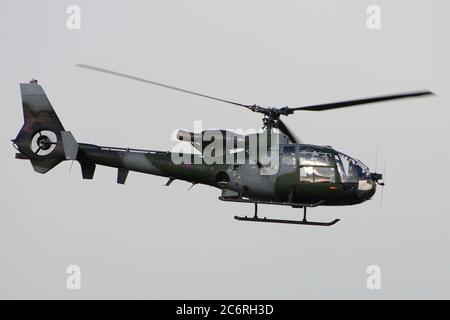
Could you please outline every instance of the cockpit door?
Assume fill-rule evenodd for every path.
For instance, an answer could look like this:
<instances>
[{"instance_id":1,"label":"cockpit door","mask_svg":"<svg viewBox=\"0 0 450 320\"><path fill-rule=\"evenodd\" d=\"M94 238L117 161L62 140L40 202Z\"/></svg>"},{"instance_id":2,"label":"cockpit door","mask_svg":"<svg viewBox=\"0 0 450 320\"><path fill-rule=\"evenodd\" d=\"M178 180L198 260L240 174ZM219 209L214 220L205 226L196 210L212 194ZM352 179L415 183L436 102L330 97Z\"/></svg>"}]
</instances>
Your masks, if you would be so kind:
<instances>
[{"instance_id":1,"label":"cockpit door","mask_svg":"<svg viewBox=\"0 0 450 320\"><path fill-rule=\"evenodd\" d=\"M299 186L297 189L296 198L300 201L306 203L314 203L328 198L330 192L335 186L338 181L333 151L327 149L308 147L299 148L298 156L299 176L298 174Z\"/></svg>"},{"instance_id":2,"label":"cockpit door","mask_svg":"<svg viewBox=\"0 0 450 320\"><path fill-rule=\"evenodd\" d=\"M280 149L279 168L278 176L276 183L276 192L279 197L282 201L290 202L292 198L292 194L299 183L298 174L298 145L294 144L283 145Z\"/></svg>"}]
</instances>

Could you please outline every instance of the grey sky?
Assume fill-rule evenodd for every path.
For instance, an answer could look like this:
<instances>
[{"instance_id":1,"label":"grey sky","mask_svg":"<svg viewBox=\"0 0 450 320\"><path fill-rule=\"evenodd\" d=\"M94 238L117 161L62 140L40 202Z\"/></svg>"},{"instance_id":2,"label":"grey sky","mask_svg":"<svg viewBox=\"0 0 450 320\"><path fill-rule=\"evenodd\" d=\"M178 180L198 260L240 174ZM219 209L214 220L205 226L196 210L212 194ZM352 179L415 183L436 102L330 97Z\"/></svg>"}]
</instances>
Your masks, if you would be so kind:
<instances>
[{"instance_id":1,"label":"grey sky","mask_svg":"<svg viewBox=\"0 0 450 320\"><path fill-rule=\"evenodd\" d=\"M449 151L446 147L449 133L450 36L450 2L444 0L426 1L208 1L0 1L0 41L3 124L1 129L0 298L419 298L450 298L449 215ZM63 163L45 175L35 173L28 162L15 160L10 138L14 138L23 123L18 83L38 78L66 129L71 130L78 141L107 145L166 150L173 146L170 136L175 128L192 129L195 120L202 120L206 127L249 128L261 126L259 115L232 106L74 67L80 62L96 65L244 103L290 107L420 89L433 90L437 97L394 102L320 113L300 113L285 120L305 142L332 146L360 159L373 169L377 147L379 172L388 163L383 208L379 210L380 192L371 201L352 207L310 209L315 220L343 219L332 228L237 223L234 214L251 214L252 206L218 201L219 190L199 185L187 192L188 184L176 181L167 189L162 178L131 172L125 186L115 184L116 170L98 167L93 181L82 181L79 164ZM66 288L66 266L75 264L82 268L82 290L73 292ZM366 9L371 3L382 7L382 28L378 32L366 29ZM366 267L373 264L382 267L382 291L371 291L366 288ZM261 216L297 218L301 210L274 206L261 206ZM81 7L81 30L66 29L66 7L72 3Z\"/></svg>"}]
</instances>

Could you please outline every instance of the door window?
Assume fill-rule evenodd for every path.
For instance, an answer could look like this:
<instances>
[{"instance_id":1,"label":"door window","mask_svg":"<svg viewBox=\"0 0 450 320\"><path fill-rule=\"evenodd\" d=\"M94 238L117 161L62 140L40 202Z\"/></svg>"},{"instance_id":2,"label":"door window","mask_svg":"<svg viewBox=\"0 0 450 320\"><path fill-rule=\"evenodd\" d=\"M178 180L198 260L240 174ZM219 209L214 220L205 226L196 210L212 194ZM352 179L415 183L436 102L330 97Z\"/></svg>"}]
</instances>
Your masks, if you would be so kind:
<instances>
[{"instance_id":1,"label":"door window","mask_svg":"<svg viewBox=\"0 0 450 320\"><path fill-rule=\"evenodd\" d=\"M324 151L320 150L308 149L299 151L300 177L300 181L310 183L336 183L335 165L334 156L329 152Z\"/></svg>"},{"instance_id":2,"label":"door window","mask_svg":"<svg viewBox=\"0 0 450 320\"><path fill-rule=\"evenodd\" d=\"M300 167L300 181L303 182L308 182L313 183L314 181L314 167L312 166L303 166L305 167Z\"/></svg>"},{"instance_id":3,"label":"door window","mask_svg":"<svg viewBox=\"0 0 450 320\"><path fill-rule=\"evenodd\" d=\"M283 149L281 162L283 165L294 166L296 165L296 147L294 146L285 146Z\"/></svg>"}]
</instances>

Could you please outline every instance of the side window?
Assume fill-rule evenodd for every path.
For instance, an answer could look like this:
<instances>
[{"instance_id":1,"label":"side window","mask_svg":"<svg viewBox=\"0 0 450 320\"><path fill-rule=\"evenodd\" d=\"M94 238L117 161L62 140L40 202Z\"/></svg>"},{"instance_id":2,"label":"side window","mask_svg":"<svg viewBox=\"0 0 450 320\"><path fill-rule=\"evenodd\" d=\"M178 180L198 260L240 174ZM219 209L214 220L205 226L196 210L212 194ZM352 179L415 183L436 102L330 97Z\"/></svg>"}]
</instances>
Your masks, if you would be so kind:
<instances>
[{"instance_id":1,"label":"side window","mask_svg":"<svg viewBox=\"0 0 450 320\"><path fill-rule=\"evenodd\" d=\"M302 166L300 169L300 182L319 183L334 183L336 180L335 173L335 169L332 167L307 166L306 166Z\"/></svg>"},{"instance_id":2,"label":"side window","mask_svg":"<svg viewBox=\"0 0 450 320\"><path fill-rule=\"evenodd\" d=\"M316 166L334 166L333 156L329 153L320 152L312 151L314 152L306 151L302 151L299 153L300 161L300 166L305 165L305 166L309 165Z\"/></svg>"},{"instance_id":3,"label":"side window","mask_svg":"<svg viewBox=\"0 0 450 320\"><path fill-rule=\"evenodd\" d=\"M310 183L336 183L336 177L334 165L335 161L332 154L320 150L306 149L299 152L300 176L300 181Z\"/></svg>"},{"instance_id":4,"label":"side window","mask_svg":"<svg viewBox=\"0 0 450 320\"><path fill-rule=\"evenodd\" d=\"M303 182L308 182L313 183L314 181L314 174L313 176L314 171L314 167L312 166L302 166L304 167L300 167L300 181Z\"/></svg>"},{"instance_id":5,"label":"side window","mask_svg":"<svg viewBox=\"0 0 450 320\"><path fill-rule=\"evenodd\" d=\"M283 149L281 163L284 165L295 166L296 164L296 153L295 146L285 146Z\"/></svg>"},{"instance_id":6,"label":"side window","mask_svg":"<svg viewBox=\"0 0 450 320\"><path fill-rule=\"evenodd\" d=\"M332 167L315 167L314 174L314 182L323 182L334 183L336 179L335 178L335 169Z\"/></svg>"}]
</instances>

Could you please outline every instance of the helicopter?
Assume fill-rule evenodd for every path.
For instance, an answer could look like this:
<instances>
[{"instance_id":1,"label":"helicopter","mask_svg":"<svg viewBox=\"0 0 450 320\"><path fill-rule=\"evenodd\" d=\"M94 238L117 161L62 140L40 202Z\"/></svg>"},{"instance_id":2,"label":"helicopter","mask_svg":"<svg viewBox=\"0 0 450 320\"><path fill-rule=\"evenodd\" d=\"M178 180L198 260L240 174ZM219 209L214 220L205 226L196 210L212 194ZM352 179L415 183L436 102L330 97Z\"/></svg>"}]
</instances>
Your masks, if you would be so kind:
<instances>
[{"instance_id":1,"label":"helicopter","mask_svg":"<svg viewBox=\"0 0 450 320\"><path fill-rule=\"evenodd\" d=\"M92 179L97 165L117 168L117 183L124 185L130 170L169 178L164 186L169 186L174 180L183 180L195 184L203 184L218 188L222 192L218 199L223 201L254 204L253 216L233 216L239 221L292 224L316 226L332 226L341 219L325 222L307 220L307 208L323 206L343 206L360 204L374 197L378 185L384 187L383 174L369 171L367 166L359 160L329 146L322 146L302 143L281 119L300 111L323 111L393 100L433 95L430 91L426 90L299 107L266 107L235 102L102 68L85 64L77 64L78 67L133 80L237 106L262 115L263 124L262 131L251 134L239 134L226 130L207 130L200 132L179 131L176 138L189 143L199 152L187 153L105 146L78 142L70 131L66 131L54 110L42 87L33 79L28 83L20 83L24 123L16 138L11 140L17 152L15 158L29 160L35 172L44 174L63 161L79 161L83 179ZM303 219L293 220L258 217L258 204L279 205L303 209ZM223 148L212 148L214 152L208 152L208 142ZM236 160L240 155L242 161L220 161L229 159Z\"/></svg>"}]
</instances>

